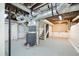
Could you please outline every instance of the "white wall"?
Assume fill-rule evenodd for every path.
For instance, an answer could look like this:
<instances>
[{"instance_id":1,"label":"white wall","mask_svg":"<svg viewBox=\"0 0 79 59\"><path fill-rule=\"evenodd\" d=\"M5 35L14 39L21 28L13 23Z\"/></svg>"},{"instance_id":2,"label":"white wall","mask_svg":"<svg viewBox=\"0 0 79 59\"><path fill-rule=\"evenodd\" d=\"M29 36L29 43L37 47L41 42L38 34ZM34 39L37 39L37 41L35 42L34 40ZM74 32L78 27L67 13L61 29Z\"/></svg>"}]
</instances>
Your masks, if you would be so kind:
<instances>
[{"instance_id":1,"label":"white wall","mask_svg":"<svg viewBox=\"0 0 79 59\"><path fill-rule=\"evenodd\" d=\"M5 29L6 27L5 32L5 40L8 40L8 24L5 24Z\"/></svg>"},{"instance_id":2,"label":"white wall","mask_svg":"<svg viewBox=\"0 0 79 59\"><path fill-rule=\"evenodd\" d=\"M4 53L5 49L4 51L5 47L4 49L5 44L4 43L5 37L4 34L5 36L4 32L4 28L5 30L4 25L4 16L3 18L4 14L5 9L4 11L5 7L4 8L5 4L0 3L0 56L4 55Z\"/></svg>"},{"instance_id":3,"label":"white wall","mask_svg":"<svg viewBox=\"0 0 79 59\"><path fill-rule=\"evenodd\" d=\"M52 32L52 36L53 38L57 38L60 39L58 38L63 39L68 39L69 37L69 33L67 32Z\"/></svg>"},{"instance_id":4,"label":"white wall","mask_svg":"<svg viewBox=\"0 0 79 59\"><path fill-rule=\"evenodd\" d=\"M68 38L69 37L69 33L67 32L53 32L53 31L52 27L54 27L49 25L49 37L52 38Z\"/></svg>"},{"instance_id":5,"label":"white wall","mask_svg":"<svg viewBox=\"0 0 79 59\"><path fill-rule=\"evenodd\" d=\"M13 39L17 39L17 23L11 23L11 37L12 41ZM5 26L6 30L5 28L5 37L6 39L4 40L8 40L8 33L9 35L8 28L8 23L6 23Z\"/></svg>"},{"instance_id":6,"label":"white wall","mask_svg":"<svg viewBox=\"0 0 79 59\"><path fill-rule=\"evenodd\" d=\"M26 32L26 30L24 26L23 25L19 25L19 26L18 28L18 24L16 23L11 23L11 40L16 40L21 38L25 38ZM7 41L8 39L8 23L6 23L5 26L6 30L5 28L5 37ZM19 28L19 30L17 29Z\"/></svg>"},{"instance_id":7,"label":"white wall","mask_svg":"<svg viewBox=\"0 0 79 59\"><path fill-rule=\"evenodd\" d=\"M39 28L38 26L39 30L39 37L41 35L44 29L44 24L46 24L42 21L39 21Z\"/></svg>"},{"instance_id":8,"label":"white wall","mask_svg":"<svg viewBox=\"0 0 79 59\"><path fill-rule=\"evenodd\" d=\"M52 38L52 27L53 26L49 25L49 37Z\"/></svg>"},{"instance_id":9,"label":"white wall","mask_svg":"<svg viewBox=\"0 0 79 59\"><path fill-rule=\"evenodd\" d=\"M72 26L70 30L70 39L77 48L79 49L79 23L77 24Z\"/></svg>"},{"instance_id":10,"label":"white wall","mask_svg":"<svg viewBox=\"0 0 79 59\"><path fill-rule=\"evenodd\" d=\"M18 31L19 36L18 34L19 39L27 37L26 36L27 27L23 25L19 25L19 33Z\"/></svg>"}]
</instances>

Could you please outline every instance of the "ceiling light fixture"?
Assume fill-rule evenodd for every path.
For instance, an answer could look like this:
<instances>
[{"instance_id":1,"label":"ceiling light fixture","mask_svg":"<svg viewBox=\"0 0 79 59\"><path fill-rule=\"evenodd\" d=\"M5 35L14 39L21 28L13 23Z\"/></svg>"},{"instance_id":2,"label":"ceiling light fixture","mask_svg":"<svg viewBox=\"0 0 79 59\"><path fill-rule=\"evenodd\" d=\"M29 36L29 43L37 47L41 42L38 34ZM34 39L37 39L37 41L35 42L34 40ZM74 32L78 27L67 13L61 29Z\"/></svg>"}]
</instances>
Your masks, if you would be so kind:
<instances>
[{"instance_id":1,"label":"ceiling light fixture","mask_svg":"<svg viewBox=\"0 0 79 59\"><path fill-rule=\"evenodd\" d=\"M61 15L58 16L59 20L63 20Z\"/></svg>"},{"instance_id":2,"label":"ceiling light fixture","mask_svg":"<svg viewBox=\"0 0 79 59\"><path fill-rule=\"evenodd\" d=\"M56 12L58 15L59 20L63 20L63 18L59 13L57 9L57 4L55 4L56 9L55 7L56 11Z\"/></svg>"}]
</instances>

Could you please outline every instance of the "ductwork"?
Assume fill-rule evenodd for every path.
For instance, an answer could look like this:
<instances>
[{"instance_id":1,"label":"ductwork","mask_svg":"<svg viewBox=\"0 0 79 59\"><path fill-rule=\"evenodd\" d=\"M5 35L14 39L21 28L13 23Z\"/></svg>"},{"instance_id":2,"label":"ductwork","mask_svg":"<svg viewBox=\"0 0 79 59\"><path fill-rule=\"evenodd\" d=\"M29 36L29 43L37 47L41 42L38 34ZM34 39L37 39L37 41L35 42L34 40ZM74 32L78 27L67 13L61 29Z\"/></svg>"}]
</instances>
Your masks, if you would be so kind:
<instances>
[{"instance_id":1,"label":"ductwork","mask_svg":"<svg viewBox=\"0 0 79 59\"><path fill-rule=\"evenodd\" d=\"M31 10L22 4L18 3L10 3L13 5L23 10L24 11L25 11L29 13L31 13ZM38 13L32 12L33 15L36 15ZM44 4L43 3L43 5L44 5Z\"/></svg>"},{"instance_id":2,"label":"ductwork","mask_svg":"<svg viewBox=\"0 0 79 59\"><path fill-rule=\"evenodd\" d=\"M71 12L74 11L78 11L79 9L79 4L77 5L70 6L70 4L63 4L59 6L58 9L58 10L60 14L65 13ZM42 14L40 14L35 18L34 19L34 20L38 20L46 18L52 16L52 15L51 11L48 11ZM55 15L56 15L55 11L54 14ZM63 7L62 8L62 6L63 6Z\"/></svg>"},{"instance_id":3,"label":"ductwork","mask_svg":"<svg viewBox=\"0 0 79 59\"><path fill-rule=\"evenodd\" d=\"M44 3L40 5L33 9L35 10L40 8L48 4L46 3Z\"/></svg>"},{"instance_id":4,"label":"ductwork","mask_svg":"<svg viewBox=\"0 0 79 59\"><path fill-rule=\"evenodd\" d=\"M65 4L60 4L57 9L58 9L58 11L60 14L65 13L71 12L74 11L78 11L79 9L79 4L71 6L69 5L71 4L69 4L63 3ZM34 18L32 19L34 20L38 20L46 18L52 16L52 12L50 10L44 13L39 14ZM13 5L29 13L30 13L30 9L26 8L24 5L15 3L12 3L12 5ZM57 15L55 11L54 9L54 15ZM33 15L37 13L33 12Z\"/></svg>"},{"instance_id":5,"label":"ductwork","mask_svg":"<svg viewBox=\"0 0 79 59\"><path fill-rule=\"evenodd\" d=\"M50 11L52 10L48 11L42 14L40 14L35 18L33 19L36 20L46 18L52 16L52 11ZM61 13L61 12L65 7L62 6L67 6L69 4L60 4L57 8L60 13ZM57 15L56 11L54 9L53 11L54 15ZM60 9L61 9L61 10L60 11Z\"/></svg>"}]
</instances>

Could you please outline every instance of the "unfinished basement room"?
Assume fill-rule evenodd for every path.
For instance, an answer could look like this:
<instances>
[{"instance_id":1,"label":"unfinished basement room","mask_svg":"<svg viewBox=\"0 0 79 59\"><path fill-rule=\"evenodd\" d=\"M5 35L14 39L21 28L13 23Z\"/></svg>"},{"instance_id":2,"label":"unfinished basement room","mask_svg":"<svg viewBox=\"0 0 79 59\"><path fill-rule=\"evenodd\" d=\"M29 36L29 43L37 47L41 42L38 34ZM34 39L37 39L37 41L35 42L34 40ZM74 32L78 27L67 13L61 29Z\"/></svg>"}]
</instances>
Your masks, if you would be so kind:
<instances>
[{"instance_id":1,"label":"unfinished basement room","mask_svg":"<svg viewBox=\"0 0 79 59\"><path fill-rule=\"evenodd\" d=\"M5 3L5 55L8 56L8 55L11 56L79 56L79 3Z\"/></svg>"}]
</instances>

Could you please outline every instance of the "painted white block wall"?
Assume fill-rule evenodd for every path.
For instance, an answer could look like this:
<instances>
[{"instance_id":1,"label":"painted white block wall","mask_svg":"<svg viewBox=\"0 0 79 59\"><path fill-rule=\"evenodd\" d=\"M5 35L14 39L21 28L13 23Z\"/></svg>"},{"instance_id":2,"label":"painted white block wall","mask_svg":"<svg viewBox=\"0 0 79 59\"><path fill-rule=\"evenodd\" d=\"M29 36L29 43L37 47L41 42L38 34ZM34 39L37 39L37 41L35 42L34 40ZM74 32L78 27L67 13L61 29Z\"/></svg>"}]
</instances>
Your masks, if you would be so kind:
<instances>
[{"instance_id":1,"label":"painted white block wall","mask_svg":"<svg viewBox=\"0 0 79 59\"><path fill-rule=\"evenodd\" d=\"M77 48L79 49L79 22L78 24L71 26L70 33L70 39Z\"/></svg>"},{"instance_id":2,"label":"painted white block wall","mask_svg":"<svg viewBox=\"0 0 79 59\"><path fill-rule=\"evenodd\" d=\"M65 39L69 38L69 33L67 32L52 32L52 37L55 38L67 38Z\"/></svg>"},{"instance_id":3,"label":"painted white block wall","mask_svg":"<svg viewBox=\"0 0 79 59\"><path fill-rule=\"evenodd\" d=\"M26 37L26 33L27 27L23 25L19 25L19 33L18 31L19 36L18 34L19 39L24 38Z\"/></svg>"},{"instance_id":4,"label":"painted white block wall","mask_svg":"<svg viewBox=\"0 0 79 59\"><path fill-rule=\"evenodd\" d=\"M26 33L26 29L23 25L19 25L19 33L18 30L18 26L17 25L19 24L15 23L11 23L11 40L16 40L21 38L25 38ZM5 32L5 37L6 39L4 40L8 40L8 24L9 23L5 24L5 29L6 27Z\"/></svg>"},{"instance_id":5,"label":"painted white block wall","mask_svg":"<svg viewBox=\"0 0 79 59\"><path fill-rule=\"evenodd\" d=\"M8 24L5 24L5 29L6 27L5 32L5 40L8 40Z\"/></svg>"},{"instance_id":6,"label":"painted white block wall","mask_svg":"<svg viewBox=\"0 0 79 59\"><path fill-rule=\"evenodd\" d=\"M13 39L17 39L17 23L11 23L11 37L12 41ZM5 28L5 37L6 39L4 40L8 40L8 33L9 35L8 30L8 23L6 23L5 26L6 30Z\"/></svg>"},{"instance_id":7,"label":"painted white block wall","mask_svg":"<svg viewBox=\"0 0 79 59\"><path fill-rule=\"evenodd\" d=\"M5 29L4 26L5 26L4 23L4 16L3 18L5 9L5 4L1 3L0 4L0 56L6 55L4 53L5 49L4 51L5 47L4 49L5 44L4 43L5 39L5 35L4 30Z\"/></svg>"},{"instance_id":8,"label":"painted white block wall","mask_svg":"<svg viewBox=\"0 0 79 59\"><path fill-rule=\"evenodd\" d=\"M11 39L17 39L17 23L15 23L11 25L11 33L12 31L11 35L12 35Z\"/></svg>"},{"instance_id":9,"label":"painted white block wall","mask_svg":"<svg viewBox=\"0 0 79 59\"><path fill-rule=\"evenodd\" d=\"M68 38L69 37L69 33L67 32L52 32L52 26L49 25L49 37L52 38L58 38L56 37L60 38L58 37L63 38Z\"/></svg>"},{"instance_id":10,"label":"painted white block wall","mask_svg":"<svg viewBox=\"0 0 79 59\"><path fill-rule=\"evenodd\" d=\"M49 25L49 37L52 38L52 27L53 26Z\"/></svg>"}]
</instances>

